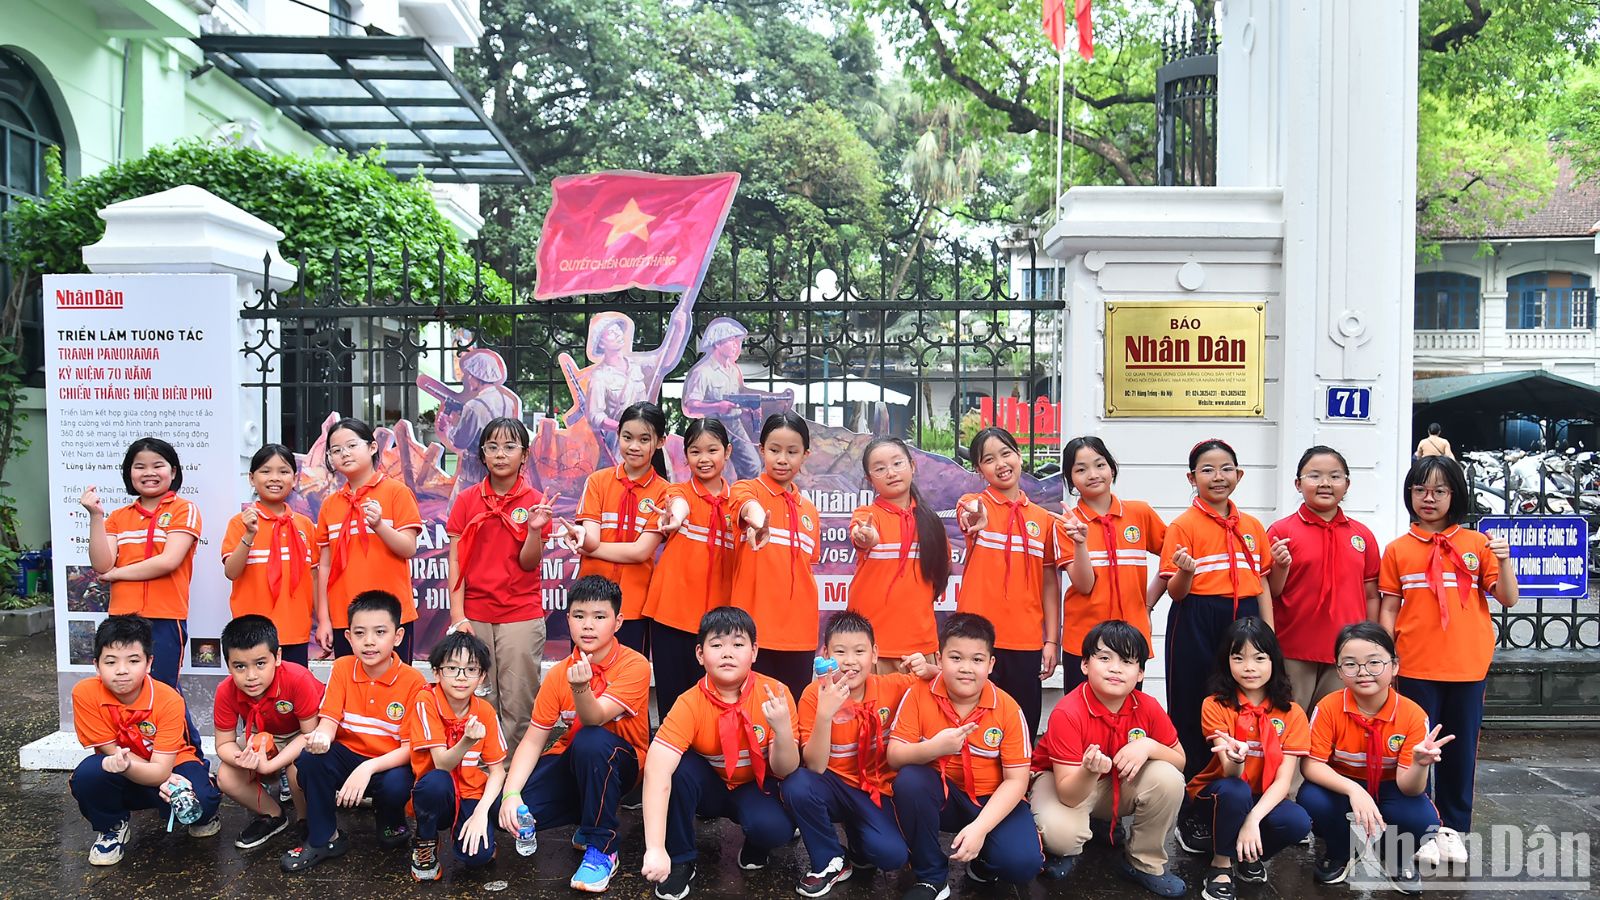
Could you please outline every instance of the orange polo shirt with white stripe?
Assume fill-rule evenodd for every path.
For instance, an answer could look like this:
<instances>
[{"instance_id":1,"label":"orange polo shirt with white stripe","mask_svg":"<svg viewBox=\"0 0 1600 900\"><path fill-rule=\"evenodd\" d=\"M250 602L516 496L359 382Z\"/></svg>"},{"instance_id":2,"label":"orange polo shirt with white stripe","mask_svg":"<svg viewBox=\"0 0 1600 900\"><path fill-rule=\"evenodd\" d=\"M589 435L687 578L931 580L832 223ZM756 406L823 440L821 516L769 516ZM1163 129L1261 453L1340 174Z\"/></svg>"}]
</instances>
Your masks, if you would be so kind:
<instances>
[{"instance_id":1,"label":"orange polo shirt with white stripe","mask_svg":"<svg viewBox=\"0 0 1600 900\"><path fill-rule=\"evenodd\" d=\"M678 755L693 751L705 759L720 779L731 789L753 781L754 775L750 762L752 749L741 731L737 763L731 778L726 773L724 752L719 731L720 712L704 694L708 676L677 699L656 733L651 745L651 752L668 752ZM797 721L798 715L794 699L785 685L775 679L752 671L747 677L754 680L753 688L743 702L743 711L753 725L758 753L770 762L774 737L773 730L762 709L768 690L787 703L791 723Z\"/></svg>"},{"instance_id":2,"label":"orange polo shirt with white stripe","mask_svg":"<svg viewBox=\"0 0 1600 900\"><path fill-rule=\"evenodd\" d=\"M286 539L269 548L273 533L273 524L263 521L259 522L254 543L248 550L245 568L240 577L231 582L230 611L234 618L254 614L269 617L278 629L280 643L289 645L307 643L310 637L314 605L313 587L315 560L312 551L316 528L309 518L297 512L287 511L304 553L295 555ZM245 535L244 514L240 513L229 520L220 555L225 562ZM269 586L268 571L270 556L275 553L279 556L280 578L278 595L274 596ZM294 582L298 571L298 585Z\"/></svg>"},{"instance_id":3,"label":"orange polo shirt with white stripe","mask_svg":"<svg viewBox=\"0 0 1600 900\"><path fill-rule=\"evenodd\" d=\"M330 549L330 566L336 567L340 544L348 542L349 548L344 569L337 572L330 568L327 588L330 622L335 630L349 627L348 605L357 594L370 590L385 590L400 599L402 625L414 621L418 615L412 587L410 561L392 553L378 535L367 529L363 512L355 511L359 522L354 537L343 534L343 524L350 510L351 498L342 489L324 499L319 510L316 532L316 545ZM415 495L399 480L379 472L377 483L372 485L367 498L379 502L381 522L398 531L421 531L423 526Z\"/></svg>"},{"instance_id":4,"label":"orange polo shirt with white stripe","mask_svg":"<svg viewBox=\"0 0 1600 900\"><path fill-rule=\"evenodd\" d=\"M885 657L899 658L914 653L932 654L938 650L934 605L937 600L932 586L922 574L921 549L914 520L906 523L901 516L876 503L856 508L851 524L866 523L877 532L880 541L868 551L856 550L856 568L849 587L848 609L864 616L872 623L880 654Z\"/></svg>"},{"instance_id":5,"label":"orange polo shirt with white stripe","mask_svg":"<svg viewBox=\"0 0 1600 900\"><path fill-rule=\"evenodd\" d=\"M1158 576L1171 579L1178 571L1173 559L1178 547L1185 547L1196 563L1189 594L1228 597L1235 596L1230 567L1237 573L1238 598L1252 597L1261 594L1264 575L1270 571L1272 564L1266 532L1258 519L1241 511L1229 500L1230 514L1238 514L1238 528L1243 541L1235 539L1199 505L1203 501L1197 500L1169 525L1164 541Z\"/></svg>"},{"instance_id":6,"label":"orange polo shirt with white stripe","mask_svg":"<svg viewBox=\"0 0 1600 900\"><path fill-rule=\"evenodd\" d=\"M639 481L634 482L632 508L627 510L620 509L627 492L627 479L622 464L592 473L587 480L575 519L579 523L594 522L599 524L601 543L630 542L646 532L658 530L663 495L669 486L668 482L652 469ZM631 564L619 564L583 557L577 576L602 575L622 587L623 601L621 616L625 621L641 618L655 563L653 559ZM624 533L630 519L633 531L631 537Z\"/></svg>"},{"instance_id":7,"label":"orange polo shirt with white stripe","mask_svg":"<svg viewBox=\"0 0 1600 900\"><path fill-rule=\"evenodd\" d=\"M973 793L980 798L989 797L999 787L1006 769L1028 769L1031 764L1029 729L1024 715L1015 701L991 682L986 682L981 690L977 704L969 718L978 725L966 738L973 764ZM918 682L906 692L895 715L892 740L915 744L924 741L957 724L946 715L936 697L948 698L942 674L927 682ZM962 753L939 757L936 762L943 776L959 788L965 786Z\"/></svg>"},{"instance_id":8,"label":"orange polo shirt with white stripe","mask_svg":"<svg viewBox=\"0 0 1600 900\"><path fill-rule=\"evenodd\" d=\"M996 627L995 649L1029 651L1043 649L1043 567L1055 565L1054 520L1043 508L1029 500L1025 494L1019 495L1020 526L1011 523L1011 505L991 487L980 493L963 495L958 502L962 507L977 498L986 508L987 520L982 530L967 536L968 552L957 596L957 611L981 614Z\"/></svg>"},{"instance_id":9,"label":"orange polo shirt with white stripe","mask_svg":"<svg viewBox=\"0 0 1600 900\"><path fill-rule=\"evenodd\" d=\"M201 532L201 517L197 506L182 497L173 495L163 499L151 516L142 515L137 502L114 510L105 517L105 531L116 545L115 566L123 567L159 556L164 552L169 534L185 534L194 538L194 543L179 565L166 575L142 581L115 581L110 584L109 614L116 615L136 613L151 619L187 619L194 553L198 546Z\"/></svg>"},{"instance_id":10,"label":"orange polo shirt with white stripe","mask_svg":"<svg viewBox=\"0 0 1600 900\"><path fill-rule=\"evenodd\" d=\"M1077 591L1066 574L1061 577L1066 584L1061 645L1064 653L1081 656L1083 640L1095 625L1108 619L1120 619L1137 627L1152 647L1151 626L1145 601L1151 555L1159 557L1165 540L1167 526L1149 505L1141 501L1124 501L1112 495L1107 513L1102 517L1081 500L1071 512L1087 526L1084 550L1089 553L1096 582L1088 596ZM1056 565L1064 570L1075 560L1079 545L1065 534L1058 522L1055 537L1059 556ZM1106 525L1110 526L1113 547L1107 547Z\"/></svg>"},{"instance_id":11,"label":"orange polo shirt with white stripe","mask_svg":"<svg viewBox=\"0 0 1600 900\"><path fill-rule=\"evenodd\" d=\"M765 473L757 478L734 483L731 506L736 524L746 503L754 501L765 510L769 527L770 541L759 551L743 540L743 528L735 554L732 604L748 611L756 622L761 648L783 651L813 651L818 647L819 631L818 592L812 568L821 558L820 517L814 505L791 483L787 487L797 507L792 522L783 489Z\"/></svg>"},{"instance_id":12,"label":"orange polo shirt with white stripe","mask_svg":"<svg viewBox=\"0 0 1600 900\"><path fill-rule=\"evenodd\" d=\"M485 698L470 696L466 715L458 719L453 714L448 700L436 684L421 689L415 696L409 728L414 778L419 779L436 768L432 754L432 749L447 749L455 745L449 739L452 727L463 727L467 718L475 716L485 729L485 736L475 745L466 751L451 774L458 790L458 799L478 799L482 797L489 775L484 767L503 763L507 756L507 749L494 707Z\"/></svg>"},{"instance_id":13,"label":"orange polo shirt with white stripe","mask_svg":"<svg viewBox=\"0 0 1600 900\"><path fill-rule=\"evenodd\" d=\"M1310 721L1310 742L1308 758L1327 763L1340 775L1365 784L1368 740L1368 732L1356 720L1363 715L1348 688L1327 695L1317 704ZM1379 733L1383 743L1383 781L1394 781L1399 769L1411 767L1413 760L1413 748L1425 738L1430 728L1426 715L1418 705L1391 688L1385 704L1375 717L1384 724Z\"/></svg>"},{"instance_id":14,"label":"orange polo shirt with white stripe","mask_svg":"<svg viewBox=\"0 0 1600 900\"><path fill-rule=\"evenodd\" d=\"M700 620L709 609L730 604L735 548L738 536L730 483L724 481L721 493L715 496L720 502L720 512L698 482L672 484L662 493L662 508L666 511L674 498L683 498L689 506L688 517L675 533L667 537L649 584L643 613L646 618L679 631L697 633Z\"/></svg>"},{"instance_id":15,"label":"orange polo shirt with white stripe","mask_svg":"<svg viewBox=\"0 0 1600 900\"><path fill-rule=\"evenodd\" d=\"M1441 533L1464 559L1471 583L1459 585L1455 566L1447 559L1441 560L1441 578L1449 614L1448 627L1443 622L1440 600L1428 585L1428 569L1433 550L1433 534L1414 524L1408 533L1392 541L1384 550L1379 573L1379 593L1402 599L1395 623L1396 654L1402 661L1404 675L1411 678L1460 682L1480 681L1486 677L1497 641L1486 593L1494 591L1500 576L1500 560L1489 551L1487 535L1456 525Z\"/></svg>"},{"instance_id":16,"label":"orange polo shirt with white stripe","mask_svg":"<svg viewBox=\"0 0 1600 900\"><path fill-rule=\"evenodd\" d=\"M84 748L95 749L108 745L134 747L118 741L116 720L143 719L135 725L144 748L150 753L174 753L174 766L200 760L198 750L188 742L186 704L175 689L148 676L136 699L127 705L119 701L96 675L76 683L71 694L76 735Z\"/></svg>"},{"instance_id":17,"label":"orange polo shirt with white stripe","mask_svg":"<svg viewBox=\"0 0 1600 900\"><path fill-rule=\"evenodd\" d=\"M618 715L601 726L635 748L641 772L650 740L648 714L650 685L652 673L649 661L640 653L613 640L613 655L606 662L602 688L594 692L595 682L591 678L591 689L596 699L610 699L622 708ZM575 735L576 707L567 673L574 659L570 655L553 665L543 677L532 711L530 723L533 727L551 730L562 724L567 730L543 755L565 753Z\"/></svg>"},{"instance_id":18,"label":"orange polo shirt with white stripe","mask_svg":"<svg viewBox=\"0 0 1600 900\"><path fill-rule=\"evenodd\" d=\"M857 707L869 710L878 718L882 730L884 759L879 760L884 776L883 795L892 795L892 783L896 771L887 766L886 747L892 735L893 716L907 693L922 681L909 674L892 673L883 675L871 674L867 675L862 701L847 700L830 723L830 748L827 769L841 777L850 786L857 786L860 778L860 766L858 741L859 729L855 713ZM798 707L797 734L802 750L817 727L817 708L820 681L815 679L803 691Z\"/></svg>"},{"instance_id":19,"label":"orange polo shirt with white stripe","mask_svg":"<svg viewBox=\"0 0 1600 900\"><path fill-rule=\"evenodd\" d=\"M355 655L335 660L318 716L338 723L336 740L350 750L365 757L374 758L397 749L409 736L406 718L412 714L417 694L428 686L424 676L392 654L390 668L376 680L368 675Z\"/></svg>"},{"instance_id":20,"label":"orange polo shirt with white stripe","mask_svg":"<svg viewBox=\"0 0 1600 900\"><path fill-rule=\"evenodd\" d=\"M1239 775L1250 787L1253 795L1260 796L1268 785L1264 778L1276 778L1277 772L1266 773L1262 737L1257 728L1256 716L1241 718L1240 711L1225 705L1209 695L1203 703L1201 713L1201 731L1208 736L1220 731L1248 744L1247 755ZM1307 717L1299 705L1291 701L1288 710L1272 709L1266 715L1277 735L1284 758L1299 758L1307 755L1310 747L1310 732ZM1221 755L1212 753L1204 769L1189 782L1187 789L1190 798L1197 797L1205 786L1223 777Z\"/></svg>"}]
</instances>

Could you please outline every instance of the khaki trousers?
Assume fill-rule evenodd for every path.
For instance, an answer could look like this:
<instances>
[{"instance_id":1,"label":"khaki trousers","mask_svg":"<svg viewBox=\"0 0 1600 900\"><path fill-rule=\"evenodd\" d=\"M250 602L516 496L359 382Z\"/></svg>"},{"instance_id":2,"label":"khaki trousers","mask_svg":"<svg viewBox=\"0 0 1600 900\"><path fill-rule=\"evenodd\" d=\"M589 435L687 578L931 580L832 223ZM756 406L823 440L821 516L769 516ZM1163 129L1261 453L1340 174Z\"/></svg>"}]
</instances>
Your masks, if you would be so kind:
<instances>
[{"instance_id":1,"label":"khaki trousers","mask_svg":"<svg viewBox=\"0 0 1600 900\"><path fill-rule=\"evenodd\" d=\"M1328 694L1343 688L1335 665L1296 659L1285 659L1285 669L1290 681L1293 699L1309 717L1319 701Z\"/></svg>"},{"instance_id":2,"label":"khaki trousers","mask_svg":"<svg viewBox=\"0 0 1600 900\"><path fill-rule=\"evenodd\" d=\"M1173 827L1184 797L1183 773L1169 763L1153 759L1147 762L1132 781L1121 786L1119 820L1133 820L1125 852L1134 868L1149 874L1162 874L1167 868L1166 840ZM1059 856L1077 856L1091 836L1091 818L1106 820L1111 819L1112 775L1101 778L1085 799L1076 806L1068 806L1059 801L1054 776L1047 772L1034 777L1029 802L1046 852Z\"/></svg>"},{"instance_id":3,"label":"khaki trousers","mask_svg":"<svg viewBox=\"0 0 1600 900\"><path fill-rule=\"evenodd\" d=\"M491 664L484 681L485 696L496 708L502 733L510 750L514 749L528 728L534 701L540 685L541 666L546 638L546 625L543 617L531 620L497 624L469 621L475 635L486 644L490 652Z\"/></svg>"}]
</instances>

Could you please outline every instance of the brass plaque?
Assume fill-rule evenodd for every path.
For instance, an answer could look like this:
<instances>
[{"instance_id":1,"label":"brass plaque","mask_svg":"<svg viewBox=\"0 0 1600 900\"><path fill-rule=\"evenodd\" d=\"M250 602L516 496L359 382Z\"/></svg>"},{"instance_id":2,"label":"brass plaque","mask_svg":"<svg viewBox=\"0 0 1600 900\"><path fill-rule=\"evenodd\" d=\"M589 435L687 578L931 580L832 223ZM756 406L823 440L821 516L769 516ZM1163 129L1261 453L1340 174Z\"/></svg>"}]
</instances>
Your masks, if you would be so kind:
<instances>
[{"instance_id":1,"label":"brass plaque","mask_svg":"<svg viewBox=\"0 0 1600 900\"><path fill-rule=\"evenodd\" d=\"M1260 417L1264 415L1265 343L1264 304L1232 302L1129 302L1105 304L1105 416L1110 417Z\"/></svg>"}]
</instances>

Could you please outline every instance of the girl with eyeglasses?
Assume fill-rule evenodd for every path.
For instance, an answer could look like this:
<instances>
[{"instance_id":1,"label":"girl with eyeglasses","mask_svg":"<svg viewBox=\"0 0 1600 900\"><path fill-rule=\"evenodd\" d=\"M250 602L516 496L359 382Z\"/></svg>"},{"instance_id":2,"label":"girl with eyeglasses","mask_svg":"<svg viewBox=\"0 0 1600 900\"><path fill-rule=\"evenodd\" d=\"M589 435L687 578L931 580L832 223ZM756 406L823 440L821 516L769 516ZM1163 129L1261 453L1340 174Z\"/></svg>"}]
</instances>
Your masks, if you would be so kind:
<instances>
[{"instance_id":1,"label":"girl with eyeglasses","mask_svg":"<svg viewBox=\"0 0 1600 900\"><path fill-rule=\"evenodd\" d=\"M315 638L322 649L340 657L353 654L345 632L349 626L348 605L358 593L384 590L400 601L402 627L418 619L409 560L415 556L422 523L416 498L401 480L389 477L378 468L379 450L373 429L362 420L346 417L336 421L326 436L328 463L345 481L343 488L321 501L315 535L320 555L315 584ZM404 636L395 650L403 663L411 664L415 627L404 627Z\"/></svg>"},{"instance_id":2,"label":"girl with eyeglasses","mask_svg":"<svg viewBox=\"0 0 1600 900\"><path fill-rule=\"evenodd\" d=\"M1347 516L1340 506L1350 485L1348 466L1342 454L1330 447L1319 445L1306 450L1299 462L1294 483L1304 499L1298 510L1272 524L1267 532L1274 564L1268 578L1272 596L1274 628L1285 657L1285 666L1295 701L1307 710L1340 686L1331 651L1334 639L1344 625L1378 619L1378 579L1381 549L1369 527Z\"/></svg>"},{"instance_id":3,"label":"girl with eyeglasses","mask_svg":"<svg viewBox=\"0 0 1600 900\"><path fill-rule=\"evenodd\" d=\"M875 437L866 447L862 460L867 480L877 495L873 503L854 510L849 537L856 550L856 569L849 587L848 608L870 621L878 642L877 674L893 673L902 659L919 653L930 657L938 650L934 604L945 594L951 568L949 541L943 522L922 497L915 484L916 467L908 445L898 437Z\"/></svg>"},{"instance_id":4,"label":"girl with eyeglasses","mask_svg":"<svg viewBox=\"0 0 1600 900\"><path fill-rule=\"evenodd\" d=\"M1471 828L1476 750L1483 717L1486 677L1497 639L1488 601L1491 593L1503 608L1517 603L1519 591L1506 537L1489 536L1461 525L1471 508L1471 494L1460 466L1447 456L1417 459L1405 479L1403 498L1412 521L1409 531L1385 547L1380 570L1380 622L1394 636L1400 657L1406 661L1406 673L1400 682L1401 691L1420 705L1429 719L1461 738L1460 745L1437 769L1433 795L1443 825L1439 840L1418 852L1422 862L1467 862L1467 848L1460 835Z\"/></svg>"}]
</instances>

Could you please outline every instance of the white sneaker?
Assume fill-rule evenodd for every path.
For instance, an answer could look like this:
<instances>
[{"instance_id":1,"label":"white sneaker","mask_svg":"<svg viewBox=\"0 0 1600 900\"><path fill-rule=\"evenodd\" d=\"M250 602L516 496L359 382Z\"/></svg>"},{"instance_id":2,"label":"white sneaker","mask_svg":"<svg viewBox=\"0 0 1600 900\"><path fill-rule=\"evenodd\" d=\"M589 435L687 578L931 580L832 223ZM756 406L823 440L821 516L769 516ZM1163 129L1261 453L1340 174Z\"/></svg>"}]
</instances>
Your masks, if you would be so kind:
<instances>
[{"instance_id":1,"label":"white sneaker","mask_svg":"<svg viewBox=\"0 0 1600 900\"><path fill-rule=\"evenodd\" d=\"M1436 868L1442 865L1442 854L1441 849L1442 835L1424 844L1415 852L1414 859L1418 866Z\"/></svg>"},{"instance_id":2,"label":"white sneaker","mask_svg":"<svg viewBox=\"0 0 1600 900\"><path fill-rule=\"evenodd\" d=\"M118 864L123 856L124 847L130 836L130 828L127 820L122 820L114 829L98 833L89 855L90 864L96 866L108 866Z\"/></svg>"},{"instance_id":3,"label":"white sneaker","mask_svg":"<svg viewBox=\"0 0 1600 900\"><path fill-rule=\"evenodd\" d=\"M1443 859L1452 864L1463 865L1469 861L1469 854L1464 841L1460 833L1454 829L1442 827L1439 831L1434 844L1438 845L1439 853Z\"/></svg>"}]
</instances>

